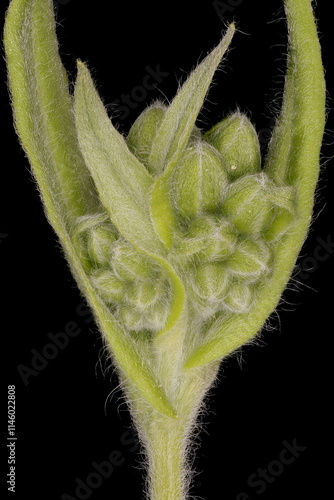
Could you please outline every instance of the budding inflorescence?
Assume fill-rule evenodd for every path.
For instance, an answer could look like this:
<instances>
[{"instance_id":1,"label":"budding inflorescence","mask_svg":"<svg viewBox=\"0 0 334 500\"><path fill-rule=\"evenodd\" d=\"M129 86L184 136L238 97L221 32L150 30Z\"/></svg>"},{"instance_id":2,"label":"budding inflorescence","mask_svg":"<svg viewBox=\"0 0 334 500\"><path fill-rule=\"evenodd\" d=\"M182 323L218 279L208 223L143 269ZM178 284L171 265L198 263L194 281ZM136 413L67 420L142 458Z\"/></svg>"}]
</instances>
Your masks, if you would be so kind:
<instances>
[{"instance_id":1,"label":"budding inflorescence","mask_svg":"<svg viewBox=\"0 0 334 500\"><path fill-rule=\"evenodd\" d=\"M132 245L123 238L116 228L108 219L108 213L99 217L93 215L77 220L76 237L81 243L82 251L85 255L87 264L90 269L89 276L93 286L106 302L117 318L129 331L157 332L163 328L168 314L170 303L170 289L166 275L161 266L153 259L140 252Z\"/></svg>"},{"instance_id":2,"label":"budding inflorescence","mask_svg":"<svg viewBox=\"0 0 334 500\"><path fill-rule=\"evenodd\" d=\"M169 258L184 278L189 304L197 315L205 320L217 311L239 313L247 312L255 301L257 285L268 278L272 269L271 255L277 240L285 234L292 222L294 213L294 190L287 186L276 186L261 169L260 146L255 129L247 117L238 111L223 120L202 136L201 131L196 127L191 135L187 146L173 170L169 184L169 194L178 225L173 237ZM153 259L145 257L121 238L114 241L114 228L101 225L90 231L88 242L91 260L108 266L95 270L92 279L99 292L115 306L116 315L129 330L151 330L155 332L162 328L167 318L170 305L168 278ZM166 109L162 103L156 103L141 114L133 125L127 138L127 142L133 153L146 165Z\"/></svg>"},{"instance_id":3,"label":"budding inflorescence","mask_svg":"<svg viewBox=\"0 0 334 500\"><path fill-rule=\"evenodd\" d=\"M232 23L221 41L193 71L170 104L155 102L140 115L125 138L112 125L86 65L80 60L73 95L69 94L69 82L59 56L52 0L12 0L7 14L4 41L16 128L38 183L48 218L57 233L78 285L89 303L110 350L147 453L150 479L148 490L152 500L184 499L187 495L185 461L188 439L205 394L217 376L220 361L254 337L276 307L290 277L310 224L319 167L319 155L325 123L325 89L320 49L310 0L284 0L289 29L289 51L282 109L274 128L266 156L262 161L258 136L249 118L239 110L228 115L210 130L202 132L195 124L216 70L236 31Z\"/></svg>"}]
</instances>

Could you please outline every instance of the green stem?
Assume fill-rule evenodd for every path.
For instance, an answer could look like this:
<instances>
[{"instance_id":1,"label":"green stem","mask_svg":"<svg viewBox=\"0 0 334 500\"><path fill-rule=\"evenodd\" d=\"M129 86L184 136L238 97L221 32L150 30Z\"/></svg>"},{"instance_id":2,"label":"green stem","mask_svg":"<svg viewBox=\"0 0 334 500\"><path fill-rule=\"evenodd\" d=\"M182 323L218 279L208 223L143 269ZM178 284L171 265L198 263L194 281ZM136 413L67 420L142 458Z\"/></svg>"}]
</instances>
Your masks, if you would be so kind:
<instances>
[{"instance_id":1,"label":"green stem","mask_svg":"<svg viewBox=\"0 0 334 500\"><path fill-rule=\"evenodd\" d=\"M186 456L185 443L186 439L185 432L185 422L181 419L171 419L167 417L153 422L152 423L149 435L148 466L149 496L150 500L184 500L186 497L187 484L185 480L186 474L185 466Z\"/></svg>"},{"instance_id":2,"label":"green stem","mask_svg":"<svg viewBox=\"0 0 334 500\"><path fill-rule=\"evenodd\" d=\"M173 418L163 415L155 410L149 408L145 402L137 397L135 387L124 380L124 386L134 422L145 451L147 472L147 500L185 500L189 498L188 493L192 476L191 463L191 438L196 428L199 411L203 404L204 398L216 379L219 366L219 362L215 362L202 367L184 371L181 367L178 376L178 387L173 391L175 396L172 400L177 412L178 418ZM172 364L173 360L171 355L166 352L159 361Z\"/></svg>"}]
</instances>

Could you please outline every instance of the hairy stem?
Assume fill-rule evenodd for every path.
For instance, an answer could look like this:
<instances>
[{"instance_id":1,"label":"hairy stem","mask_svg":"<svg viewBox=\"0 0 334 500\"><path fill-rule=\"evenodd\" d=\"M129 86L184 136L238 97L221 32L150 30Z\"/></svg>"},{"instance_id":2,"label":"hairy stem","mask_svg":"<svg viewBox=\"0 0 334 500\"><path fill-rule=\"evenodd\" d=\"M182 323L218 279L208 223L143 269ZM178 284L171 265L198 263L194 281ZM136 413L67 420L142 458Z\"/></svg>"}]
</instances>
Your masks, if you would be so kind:
<instances>
[{"instance_id":1,"label":"hairy stem","mask_svg":"<svg viewBox=\"0 0 334 500\"><path fill-rule=\"evenodd\" d=\"M149 436L150 446L148 452L149 467L148 471L149 481L149 496L150 500L182 500L186 498L186 481L184 480L186 475L185 466L185 426L183 420L177 420L165 418L152 422Z\"/></svg>"},{"instance_id":2,"label":"hairy stem","mask_svg":"<svg viewBox=\"0 0 334 500\"><path fill-rule=\"evenodd\" d=\"M146 484L147 500L185 500L189 498L189 490L193 473L192 462L194 439L198 434L199 428L198 416L203 412L203 402L209 390L217 378L219 363L215 362L204 367L187 370L179 369L177 390L174 382L174 395L173 402L177 412L178 418L173 418L163 415L155 410L150 410L145 402L136 396L136 389L131 385L125 382L125 393L130 404L132 416L144 449L146 460L147 475ZM159 360L172 365L172 356L165 352L165 356Z\"/></svg>"}]
</instances>

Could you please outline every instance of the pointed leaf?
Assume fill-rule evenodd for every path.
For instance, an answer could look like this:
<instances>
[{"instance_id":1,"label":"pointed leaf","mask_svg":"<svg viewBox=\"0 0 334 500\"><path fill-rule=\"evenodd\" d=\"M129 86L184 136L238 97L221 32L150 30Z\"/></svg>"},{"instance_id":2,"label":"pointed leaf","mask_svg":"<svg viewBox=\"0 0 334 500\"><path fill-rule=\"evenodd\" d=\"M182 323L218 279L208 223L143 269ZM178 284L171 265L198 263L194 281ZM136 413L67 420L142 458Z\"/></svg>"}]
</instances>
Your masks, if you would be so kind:
<instances>
[{"instance_id":1,"label":"pointed leaf","mask_svg":"<svg viewBox=\"0 0 334 500\"><path fill-rule=\"evenodd\" d=\"M58 45L56 37L53 4L52 0L13 0L8 8L4 32L4 38L9 84L16 127L21 143L28 157L35 177L38 183L49 221L60 230L65 223L70 225L76 217L84 215L86 211L97 210L100 205L88 170L82 157L77 140L67 76L58 53Z\"/></svg>"},{"instance_id":2,"label":"pointed leaf","mask_svg":"<svg viewBox=\"0 0 334 500\"><path fill-rule=\"evenodd\" d=\"M177 220L169 194L171 175L185 148L194 129L195 122L202 106L214 74L233 37L235 26L231 24L225 36L220 43L199 65L191 74L176 96L166 112L152 146L148 163L151 170L163 172L155 182L151 194L151 217L156 233L167 248L171 246L177 226Z\"/></svg>"},{"instance_id":3,"label":"pointed leaf","mask_svg":"<svg viewBox=\"0 0 334 500\"><path fill-rule=\"evenodd\" d=\"M168 108L160 127L152 147L149 159L149 165L156 171L161 171L172 159L175 163L182 153L189 139L214 74L224 54L228 48L235 31L235 27L232 23L229 27L225 36L220 43L199 65L191 74L178 93Z\"/></svg>"},{"instance_id":4,"label":"pointed leaf","mask_svg":"<svg viewBox=\"0 0 334 500\"><path fill-rule=\"evenodd\" d=\"M164 250L155 232L150 219L148 206L149 192L153 181L146 169L130 151L123 137L115 130L95 89L87 68L80 62L75 92L75 112L79 141L84 157L96 184L101 200L109 212L111 219L125 238L129 240L133 245L160 262L169 277L172 291L172 301L170 313L162 333L169 331L176 323L184 307L185 301L185 295L184 288L180 279L170 264L163 258Z\"/></svg>"},{"instance_id":5,"label":"pointed leaf","mask_svg":"<svg viewBox=\"0 0 334 500\"><path fill-rule=\"evenodd\" d=\"M154 231L149 214L149 193L153 180L147 170L130 151L122 135L113 127L102 102L95 88L88 70L84 64L78 61L78 75L75 88L74 101L75 116L79 143L87 165L93 178L101 200L108 211L111 219L125 238L137 247L153 252L161 253L162 246Z\"/></svg>"},{"instance_id":6,"label":"pointed leaf","mask_svg":"<svg viewBox=\"0 0 334 500\"><path fill-rule=\"evenodd\" d=\"M324 108L325 96L325 83L319 42L312 7L312 0L284 0L289 32L289 51L287 63L287 71L281 112L274 129L265 164L265 170L278 184L293 183L297 181L300 188L301 204L306 206L308 215L313 206L312 199L319 172L319 144L322 140L325 118Z\"/></svg>"}]
</instances>

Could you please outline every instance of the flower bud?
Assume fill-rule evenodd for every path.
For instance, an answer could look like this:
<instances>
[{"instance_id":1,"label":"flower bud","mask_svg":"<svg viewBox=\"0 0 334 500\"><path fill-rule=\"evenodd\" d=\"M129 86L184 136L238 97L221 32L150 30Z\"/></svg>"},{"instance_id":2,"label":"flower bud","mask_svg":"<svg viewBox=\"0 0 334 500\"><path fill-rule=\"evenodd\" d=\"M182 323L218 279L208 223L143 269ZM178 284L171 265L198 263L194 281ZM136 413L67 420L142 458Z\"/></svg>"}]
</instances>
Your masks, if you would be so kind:
<instances>
[{"instance_id":1,"label":"flower bud","mask_svg":"<svg viewBox=\"0 0 334 500\"><path fill-rule=\"evenodd\" d=\"M116 317L123 323L128 330L134 331L138 331L142 329L146 326L144 321L143 316L139 310L130 305L122 305L118 309L116 313Z\"/></svg>"},{"instance_id":2,"label":"flower bud","mask_svg":"<svg viewBox=\"0 0 334 500\"><path fill-rule=\"evenodd\" d=\"M116 317L124 324L126 328L132 331L149 330L155 332L159 331L164 327L168 314L170 305L167 300L162 300L143 310L131 304L124 304L120 305L116 312Z\"/></svg>"},{"instance_id":3,"label":"flower bud","mask_svg":"<svg viewBox=\"0 0 334 500\"><path fill-rule=\"evenodd\" d=\"M247 239L242 241L237 245L236 249L228 261L228 267L231 273L232 273L239 278L249 280L257 279L260 275L269 271L268 263L269 264L271 253L267 245L261 240L255 240Z\"/></svg>"},{"instance_id":4,"label":"flower bud","mask_svg":"<svg viewBox=\"0 0 334 500\"><path fill-rule=\"evenodd\" d=\"M89 255L92 261L96 264L101 266L109 264L110 259L110 255L112 244L116 241L117 237L110 224L103 224L95 228L90 231L87 238L87 247Z\"/></svg>"},{"instance_id":5,"label":"flower bud","mask_svg":"<svg viewBox=\"0 0 334 500\"><path fill-rule=\"evenodd\" d=\"M261 159L260 146L256 130L246 115L237 112L224 119L203 135L203 139L213 145L220 153L225 167L231 180L236 179L244 175L260 172L261 164Z\"/></svg>"},{"instance_id":6,"label":"flower bud","mask_svg":"<svg viewBox=\"0 0 334 500\"><path fill-rule=\"evenodd\" d=\"M235 247L237 239L237 235L233 225L226 219L213 216L202 216L191 223L185 237L180 237L176 244L176 250L178 254L189 256L196 254L199 258L209 260L220 260L229 256L233 251Z\"/></svg>"},{"instance_id":7,"label":"flower bud","mask_svg":"<svg viewBox=\"0 0 334 500\"><path fill-rule=\"evenodd\" d=\"M111 256L111 264L116 275L121 279L128 281L132 281L137 279L145 280L151 277L156 271L154 264L146 257L129 244L124 242L116 242L112 249Z\"/></svg>"},{"instance_id":8,"label":"flower bud","mask_svg":"<svg viewBox=\"0 0 334 500\"><path fill-rule=\"evenodd\" d=\"M261 233L271 220L273 206L270 200L270 191L272 187L270 182L265 173L245 176L233 182L229 187L226 193L222 206L223 213L235 226L240 233L253 234Z\"/></svg>"},{"instance_id":9,"label":"flower bud","mask_svg":"<svg viewBox=\"0 0 334 500\"><path fill-rule=\"evenodd\" d=\"M188 236L193 239L201 240L203 244L201 250L197 253L200 258L211 260L219 260L227 258L234 251L237 240L237 234L232 224L226 218L211 217L207 216L196 220L189 228Z\"/></svg>"},{"instance_id":10,"label":"flower bud","mask_svg":"<svg viewBox=\"0 0 334 500\"><path fill-rule=\"evenodd\" d=\"M145 309L144 314L145 322L149 325L149 329L155 332L162 330L166 322L170 308L170 302L166 295L162 300L160 300L146 310Z\"/></svg>"},{"instance_id":11,"label":"flower bud","mask_svg":"<svg viewBox=\"0 0 334 500\"><path fill-rule=\"evenodd\" d=\"M224 301L224 306L232 312L237 313L245 313L249 310L252 303L254 299L254 290L251 286L241 283L233 283L230 287L227 295Z\"/></svg>"},{"instance_id":12,"label":"flower bud","mask_svg":"<svg viewBox=\"0 0 334 500\"><path fill-rule=\"evenodd\" d=\"M155 137L165 113L166 108L162 103L158 103L152 106L151 106L142 112L132 126L127 137L127 143L130 150L141 162L149 168L152 174L158 174L161 172L156 172L152 170L153 167L147 165L147 161L149 157L153 141Z\"/></svg>"},{"instance_id":13,"label":"flower bud","mask_svg":"<svg viewBox=\"0 0 334 500\"><path fill-rule=\"evenodd\" d=\"M134 305L139 309L143 309L148 307L154 304L159 300L161 300L163 296L166 291L166 287L164 283L160 280L154 281L148 280L146 281L136 281L131 284L126 293L126 297L129 302Z\"/></svg>"},{"instance_id":14,"label":"flower bud","mask_svg":"<svg viewBox=\"0 0 334 500\"><path fill-rule=\"evenodd\" d=\"M104 269L98 269L92 273L91 278L92 283L97 289L101 295L104 299L110 302L116 302L122 300L124 296L125 290L125 283L116 277L110 270Z\"/></svg>"},{"instance_id":15,"label":"flower bud","mask_svg":"<svg viewBox=\"0 0 334 500\"><path fill-rule=\"evenodd\" d=\"M201 299L211 302L217 302L222 300L226 294L228 287L228 271L224 264L217 262L212 262L200 265L193 270L192 275L193 292Z\"/></svg>"},{"instance_id":16,"label":"flower bud","mask_svg":"<svg viewBox=\"0 0 334 500\"><path fill-rule=\"evenodd\" d=\"M186 218L190 218L195 217L206 211L213 212L217 210L222 194L223 189L227 183L227 175L223 167L219 155L212 146L202 142L198 142L188 147L174 172L173 181L174 199L176 208L179 213Z\"/></svg>"}]
</instances>

